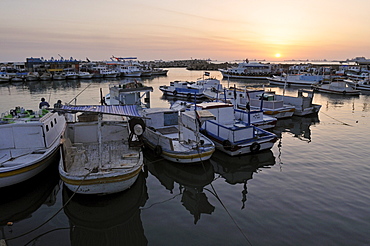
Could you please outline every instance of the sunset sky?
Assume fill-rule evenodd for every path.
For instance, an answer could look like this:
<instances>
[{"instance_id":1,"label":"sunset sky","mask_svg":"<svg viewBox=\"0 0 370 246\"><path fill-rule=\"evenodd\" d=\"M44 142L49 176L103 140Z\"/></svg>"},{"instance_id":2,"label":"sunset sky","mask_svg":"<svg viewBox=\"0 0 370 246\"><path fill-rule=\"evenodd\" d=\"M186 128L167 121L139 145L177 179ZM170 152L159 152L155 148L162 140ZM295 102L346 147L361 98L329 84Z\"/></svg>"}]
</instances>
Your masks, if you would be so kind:
<instances>
[{"instance_id":1,"label":"sunset sky","mask_svg":"<svg viewBox=\"0 0 370 246\"><path fill-rule=\"evenodd\" d=\"M230 61L240 59L264 59L272 61L295 59L314 59L343 60L360 56L370 57L370 0L360 0L347 1L339 0L278 0L230 0L226 1L194 0L162 0L158 1L140 0L107 0L103 1L87 0L0 0L0 61L24 61L28 57L59 58L59 54L65 58L72 57L83 61L87 57L91 60L108 60L113 55L122 57L133 56L141 60L211 59L221 61Z\"/></svg>"}]
</instances>

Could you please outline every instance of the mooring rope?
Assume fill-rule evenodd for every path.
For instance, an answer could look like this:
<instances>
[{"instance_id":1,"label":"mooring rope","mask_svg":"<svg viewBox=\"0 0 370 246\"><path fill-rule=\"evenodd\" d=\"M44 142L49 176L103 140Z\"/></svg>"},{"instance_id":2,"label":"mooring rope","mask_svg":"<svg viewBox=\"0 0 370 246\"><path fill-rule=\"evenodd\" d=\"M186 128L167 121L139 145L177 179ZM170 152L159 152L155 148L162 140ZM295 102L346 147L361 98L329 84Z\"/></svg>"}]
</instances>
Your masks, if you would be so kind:
<instances>
[{"instance_id":1,"label":"mooring rope","mask_svg":"<svg viewBox=\"0 0 370 246\"><path fill-rule=\"evenodd\" d=\"M2 240L7 241L13 240L24 236L30 233L35 231L43 226L53 219L55 216L59 214L72 199L76 193L76 192L79 188L82 184L85 179L90 175L93 170L93 169L87 173L81 181L79 185L76 190L76 191L75 190L69 199L68 199L58 211L47 220L45 222L33 229L20 235L10 238L6 239L2 239ZM36 238L38 238L37 236Z\"/></svg>"},{"instance_id":2,"label":"mooring rope","mask_svg":"<svg viewBox=\"0 0 370 246\"><path fill-rule=\"evenodd\" d=\"M352 126L354 125L351 125L342 121L339 120L321 111L321 113L327 116L332 119L337 121L344 125L349 126L353 127Z\"/></svg>"}]
</instances>

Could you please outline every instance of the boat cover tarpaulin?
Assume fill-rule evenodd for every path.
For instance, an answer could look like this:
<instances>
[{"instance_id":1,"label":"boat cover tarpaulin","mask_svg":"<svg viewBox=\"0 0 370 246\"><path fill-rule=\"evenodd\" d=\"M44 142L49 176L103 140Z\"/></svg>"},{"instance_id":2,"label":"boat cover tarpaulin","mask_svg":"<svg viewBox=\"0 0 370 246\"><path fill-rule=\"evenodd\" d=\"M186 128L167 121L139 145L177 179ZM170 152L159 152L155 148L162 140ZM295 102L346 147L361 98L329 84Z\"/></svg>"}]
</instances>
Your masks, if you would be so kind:
<instances>
[{"instance_id":1,"label":"boat cover tarpaulin","mask_svg":"<svg viewBox=\"0 0 370 246\"><path fill-rule=\"evenodd\" d=\"M122 106L114 105L105 106L105 105L84 106L67 106L63 105L61 109L54 109L57 111L79 112L95 113L99 113L115 115L119 115L133 117L141 117L135 105L126 105Z\"/></svg>"}]
</instances>

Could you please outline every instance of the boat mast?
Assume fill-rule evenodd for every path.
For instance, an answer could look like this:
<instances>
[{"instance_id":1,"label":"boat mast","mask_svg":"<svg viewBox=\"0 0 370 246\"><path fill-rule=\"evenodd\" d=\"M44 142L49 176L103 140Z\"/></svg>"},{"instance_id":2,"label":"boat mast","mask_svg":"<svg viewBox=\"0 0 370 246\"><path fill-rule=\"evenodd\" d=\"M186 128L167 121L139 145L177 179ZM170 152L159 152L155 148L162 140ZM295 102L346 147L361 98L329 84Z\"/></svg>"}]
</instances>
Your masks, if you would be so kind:
<instances>
[{"instance_id":1,"label":"boat mast","mask_svg":"<svg viewBox=\"0 0 370 246\"><path fill-rule=\"evenodd\" d=\"M102 118L102 114L98 114L98 150L99 154L98 152L99 158L99 168L101 171L102 167L102 132L101 134L102 130L102 123L101 125Z\"/></svg>"}]
</instances>

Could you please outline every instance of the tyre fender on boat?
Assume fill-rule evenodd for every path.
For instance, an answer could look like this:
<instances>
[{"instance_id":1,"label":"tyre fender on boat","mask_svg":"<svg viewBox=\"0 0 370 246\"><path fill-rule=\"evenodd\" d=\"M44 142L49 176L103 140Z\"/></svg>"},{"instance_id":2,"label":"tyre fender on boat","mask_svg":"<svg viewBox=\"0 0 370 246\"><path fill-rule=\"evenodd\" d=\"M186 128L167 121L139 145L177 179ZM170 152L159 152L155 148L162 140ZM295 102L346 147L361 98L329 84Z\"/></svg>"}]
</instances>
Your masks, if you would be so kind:
<instances>
[{"instance_id":1,"label":"tyre fender on boat","mask_svg":"<svg viewBox=\"0 0 370 246\"><path fill-rule=\"evenodd\" d=\"M188 93L187 95L187 99L191 99L192 96L191 93Z\"/></svg>"},{"instance_id":2,"label":"tyre fender on boat","mask_svg":"<svg viewBox=\"0 0 370 246\"><path fill-rule=\"evenodd\" d=\"M232 145L230 141L228 140L224 140L222 143L224 149L227 150L231 150L232 149Z\"/></svg>"},{"instance_id":3,"label":"tyre fender on boat","mask_svg":"<svg viewBox=\"0 0 370 246\"><path fill-rule=\"evenodd\" d=\"M175 89L173 92L174 97L175 96L177 95L177 91Z\"/></svg>"},{"instance_id":4,"label":"tyre fender on boat","mask_svg":"<svg viewBox=\"0 0 370 246\"><path fill-rule=\"evenodd\" d=\"M258 142L254 142L250 147L250 149L251 153L255 153L259 151L261 146L260 145Z\"/></svg>"},{"instance_id":5,"label":"tyre fender on boat","mask_svg":"<svg viewBox=\"0 0 370 246\"><path fill-rule=\"evenodd\" d=\"M160 145L156 145L154 149L155 154L157 157L161 155L162 153L162 147Z\"/></svg>"},{"instance_id":6,"label":"tyre fender on boat","mask_svg":"<svg viewBox=\"0 0 370 246\"><path fill-rule=\"evenodd\" d=\"M130 130L131 132L138 136L141 136L144 132L146 127L144 122L143 119L139 118L134 118L130 120L129 119L129 124Z\"/></svg>"}]
</instances>

